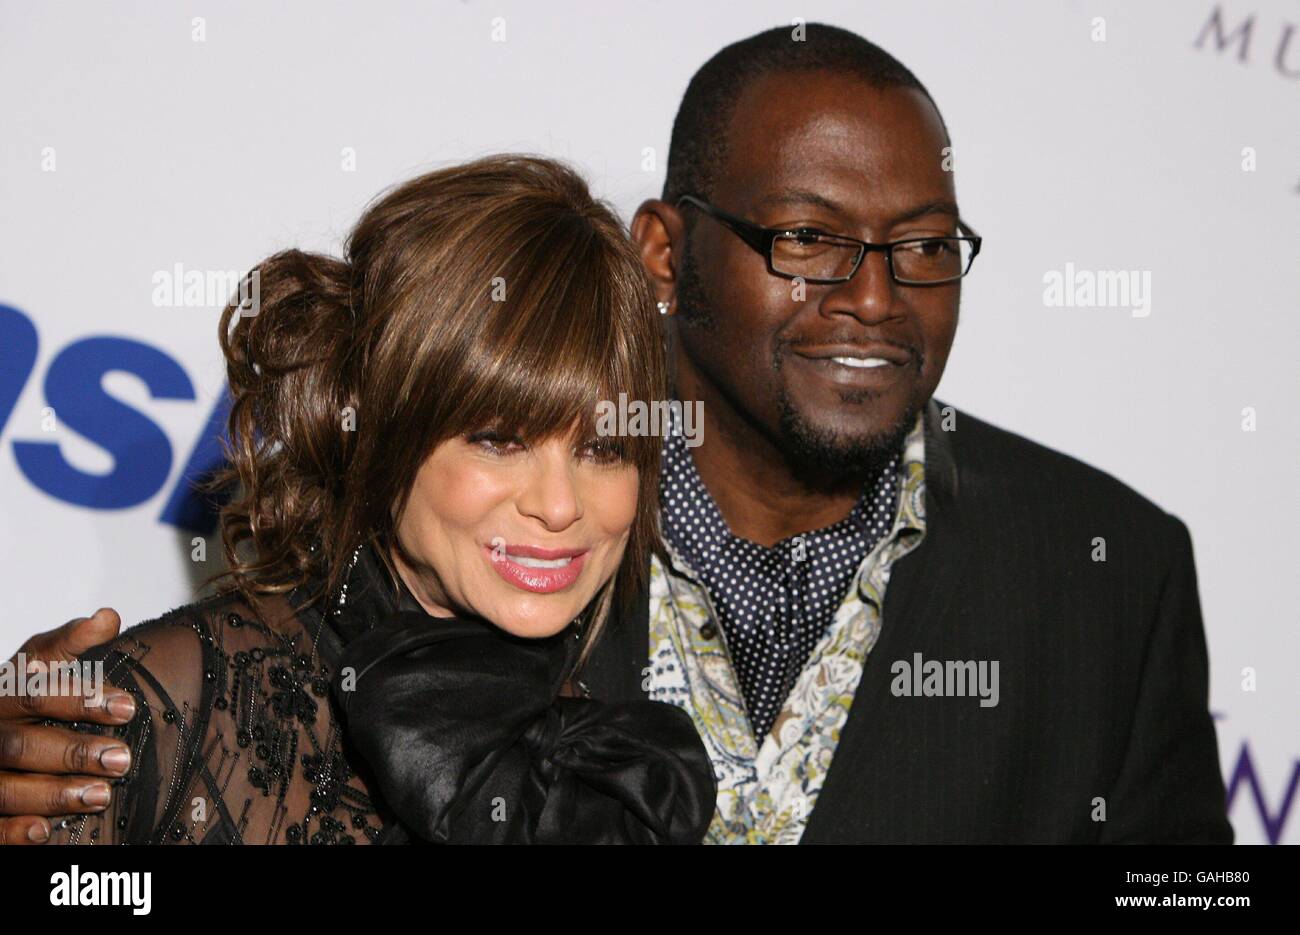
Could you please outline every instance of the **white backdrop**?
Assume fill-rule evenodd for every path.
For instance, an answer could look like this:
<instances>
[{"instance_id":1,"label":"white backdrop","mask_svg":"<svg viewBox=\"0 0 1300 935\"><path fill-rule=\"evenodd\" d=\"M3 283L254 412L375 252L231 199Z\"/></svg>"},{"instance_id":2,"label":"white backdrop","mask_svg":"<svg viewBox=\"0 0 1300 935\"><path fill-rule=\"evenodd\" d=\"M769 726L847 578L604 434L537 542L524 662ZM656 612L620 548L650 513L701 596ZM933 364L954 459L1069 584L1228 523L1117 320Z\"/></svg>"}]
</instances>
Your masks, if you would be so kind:
<instances>
[{"instance_id":1,"label":"white backdrop","mask_svg":"<svg viewBox=\"0 0 1300 935\"><path fill-rule=\"evenodd\" d=\"M1276 2L1051 3L569 2L38 4L0 0L0 306L0 586L0 658L28 634L109 604L134 623L192 599L191 580L213 569L190 561L192 532L178 527L168 507L223 387L215 324L219 307L155 306L156 271L245 269L286 245L334 251L366 202L385 186L437 165L506 149L538 152L575 161L626 216L660 188L673 114L691 73L722 45L798 16L854 29L898 55L929 87L951 128L962 211L986 241L965 291L961 328L939 396L978 416L1077 456L1116 475L1189 523L1196 551L1224 773L1234 785L1231 814L1240 842L1300 841L1300 818L1291 813L1300 774L1300 632L1290 588L1297 564L1300 347L1300 5ZM1045 276L1071 268L1149 273L1149 315L1113 307L1052 307L1045 302Z\"/></svg>"}]
</instances>

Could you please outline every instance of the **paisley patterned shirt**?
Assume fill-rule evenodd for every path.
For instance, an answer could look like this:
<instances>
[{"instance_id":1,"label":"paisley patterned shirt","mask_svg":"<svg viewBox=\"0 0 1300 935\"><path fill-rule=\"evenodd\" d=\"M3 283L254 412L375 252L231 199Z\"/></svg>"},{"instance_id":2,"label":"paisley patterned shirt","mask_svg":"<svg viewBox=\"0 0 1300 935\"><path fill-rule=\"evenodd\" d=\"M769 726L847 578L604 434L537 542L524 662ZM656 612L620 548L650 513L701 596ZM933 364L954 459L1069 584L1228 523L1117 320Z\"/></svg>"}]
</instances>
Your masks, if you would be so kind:
<instances>
[{"instance_id":1,"label":"paisley patterned shirt","mask_svg":"<svg viewBox=\"0 0 1300 935\"><path fill-rule=\"evenodd\" d=\"M847 517L826 527L785 538L769 547L732 534L696 469L682 434L670 434L666 441L660 487L663 537L686 564L697 571L719 617L731 662L738 678L755 738L769 734L782 706L820 637L825 633L863 558L891 528L897 508L899 454L895 455L876 477L864 484L857 502Z\"/></svg>"},{"instance_id":2,"label":"paisley patterned shirt","mask_svg":"<svg viewBox=\"0 0 1300 935\"><path fill-rule=\"evenodd\" d=\"M830 624L811 651L769 733L758 743L746 712L744 697L718 616L700 576L670 543L665 544L670 563L651 560L649 697L679 705L690 713L710 755L718 782L718 804L705 843L798 843L824 782L867 658L878 637L885 590L893 563L920 545L925 533L924 492L925 459L922 412L904 442L900 473L901 489L892 526L863 559Z\"/></svg>"}]
</instances>

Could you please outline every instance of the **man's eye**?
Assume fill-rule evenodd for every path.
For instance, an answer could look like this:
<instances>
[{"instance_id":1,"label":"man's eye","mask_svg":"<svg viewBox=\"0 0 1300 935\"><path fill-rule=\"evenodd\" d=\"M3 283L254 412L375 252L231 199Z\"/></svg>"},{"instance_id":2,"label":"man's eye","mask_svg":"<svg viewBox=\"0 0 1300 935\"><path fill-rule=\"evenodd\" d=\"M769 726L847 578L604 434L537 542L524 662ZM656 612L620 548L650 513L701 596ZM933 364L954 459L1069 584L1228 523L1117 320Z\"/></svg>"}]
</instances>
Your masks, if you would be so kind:
<instances>
[{"instance_id":1,"label":"man's eye","mask_svg":"<svg viewBox=\"0 0 1300 935\"><path fill-rule=\"evenodd\" d=\"M937 258L945 256L952 250L952 243L945 239L933 239L914 242L905 246L904 249L917 256L927 258Z\"/></svg>"},{"instance_id":2,"label":"man's eye","mask_svg":"<svg viewBox=\"0 0 1300 935\"><path fill-rule=\"evenodd\" d=\"M808 228L797 229L793 233L793 238L799 245L804 246L814 244L821 242L822 238L832 236L820 230Z\"/></svg>"},{"instance_id":3,"label":"man's eye","mask_svg":"<svg viewBox=\"0 0 1300 935\"><path fill-rule=\"evenodd\" d=\"M774 252L778 258L784 256L795 258L801 258L819 255L835 247L832 241L825 239L831 236L815 230L794 230L777 239L774 245Z\"/></svg>"}]
</instances>

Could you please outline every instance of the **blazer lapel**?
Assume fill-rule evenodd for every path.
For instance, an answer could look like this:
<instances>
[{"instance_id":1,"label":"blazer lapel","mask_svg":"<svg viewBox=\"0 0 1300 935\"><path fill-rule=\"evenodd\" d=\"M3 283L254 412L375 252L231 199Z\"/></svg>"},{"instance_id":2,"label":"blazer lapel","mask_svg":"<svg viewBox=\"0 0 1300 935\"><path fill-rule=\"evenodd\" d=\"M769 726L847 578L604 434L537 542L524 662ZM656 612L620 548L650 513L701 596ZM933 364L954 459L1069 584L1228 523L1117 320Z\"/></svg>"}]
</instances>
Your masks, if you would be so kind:
<instances>
[{"instance_id":1,"label":"blazer lapel","mask_svg":"<svg viewBox=\"0 0 1300 935\"><path fill-rule=\"evenodd\" d=\"M871 732L893 677L890 664L899 658L909 658L920 645L932 646L943 635L932 632L945 620L948 607L960 588L967 557L959 526L958 474L948 434L941 430L939 405L932 400L926 412L926 532L920 545L893 565L885 594L880 635L866 661L834 758L802 840L814 844L823 827L829 830L844 812L861 811L862 780L860 764L871 755Z\"/></svg>"}]
</instances>

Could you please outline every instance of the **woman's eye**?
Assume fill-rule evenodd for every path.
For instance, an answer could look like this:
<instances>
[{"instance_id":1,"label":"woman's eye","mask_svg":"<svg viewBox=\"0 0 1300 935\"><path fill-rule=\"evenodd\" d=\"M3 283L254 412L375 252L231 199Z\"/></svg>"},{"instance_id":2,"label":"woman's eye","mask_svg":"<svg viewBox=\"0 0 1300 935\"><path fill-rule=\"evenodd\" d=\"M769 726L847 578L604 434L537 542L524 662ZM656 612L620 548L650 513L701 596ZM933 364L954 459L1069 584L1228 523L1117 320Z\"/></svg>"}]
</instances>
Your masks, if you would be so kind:
<instances>
[{"instance_id":1,"label":"woman's eye","mask_svg":"<svg viewBox=\"0 0 1300 935\"><path fill-rule=\"evenodd\" d=\"M523 450L524 446L521 440L516 437L503 435L499 433L490 431L481 431L473 433L467 437L467 441L488 453L498 455L510 455Z\"/></svg>"},{"instance_id":2,"label":"woman's eye","mask_svg":"<svg viewBox=\"0 0 1300 935\"><path fill-rule=\"evenodd\" d=\"M626 457L625 447L619 439L602 437L588 441L581 449L582 455L590 460L600 464L613 464L623 461Z\"/></svg>"}]
</instances>

